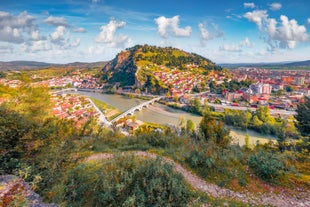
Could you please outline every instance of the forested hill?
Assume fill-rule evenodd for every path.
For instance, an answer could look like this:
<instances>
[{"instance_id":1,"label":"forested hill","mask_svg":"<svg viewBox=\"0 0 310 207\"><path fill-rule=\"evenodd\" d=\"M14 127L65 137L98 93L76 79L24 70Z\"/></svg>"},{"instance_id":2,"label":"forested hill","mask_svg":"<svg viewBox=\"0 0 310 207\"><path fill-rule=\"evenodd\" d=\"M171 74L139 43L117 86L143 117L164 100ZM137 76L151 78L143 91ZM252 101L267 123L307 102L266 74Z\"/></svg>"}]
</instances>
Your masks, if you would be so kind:
<instances>
[{"instance_id":1,"label":"forested hill","mask_svg":"<svg viewBox=\"0 0 310 207\"><path fill-rule=\"evenodd\" d=\"M187 71L198 74L208 74L209 71L214 70L222 70L222 68L214 63L212 61L194 53L189 53L182 50L170 47L160 47L145 45L137 45L121 52L103 68L104 75L103 79L110 83L114 83L118 82L124 86L131 86L144 87L149 82L158 82L157 85L165 87L163 83L160 83L159 79L154 77L154 73L160 71L169 71L173 69L180 71Z\"/></svg>"}]
</instances>

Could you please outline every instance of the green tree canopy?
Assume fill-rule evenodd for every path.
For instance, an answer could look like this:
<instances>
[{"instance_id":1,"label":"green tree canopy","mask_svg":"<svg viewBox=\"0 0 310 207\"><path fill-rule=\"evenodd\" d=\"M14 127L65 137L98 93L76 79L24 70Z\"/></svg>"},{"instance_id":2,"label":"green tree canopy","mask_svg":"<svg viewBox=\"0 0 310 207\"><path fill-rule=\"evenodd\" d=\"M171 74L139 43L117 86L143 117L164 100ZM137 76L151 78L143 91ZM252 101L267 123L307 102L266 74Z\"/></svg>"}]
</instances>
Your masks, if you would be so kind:
<instances>
[{"instance_id":1,"label":"green tree canopy","mask_svg":"<svg viewBox=\"0 0 310 207\"><path fill-rule=\"evenodd\" d=\"M222 121L218 120L214 117L213 117L211 113L207 111L208 112L205 112L199 126L205 140L208 141L212 140L213 141L218 145L223 147L228 145L230 143L231 139L231 137L229 135L229 130L226 129L224 124Z\"/></svg>"},{"instance_id":2,"label":"green tree canopy","mask_svg":"<svg viewBox=\"0 0 310 207\"><path fill-rule=\"evenodd\" d=\"M1 162L0 169L0 173L11 173L14 168L18 165L20 156L22 151L21 152L21 147L17 147L23 145L19 142L23 137L29 133L34 126L26 117L4 107L0 105L0 164Z\"/></svg>"},{"instance_id":3,"label":"green tree canopy","mask_svg":"<svg viewBox=\"0 0 310 207\"><path fill-rule=\"evenodd\" d=\"M301 104L298 105L297 108L295 117L297 121L296 124L296 126L302 135L307 136L309 136L310 134L310 99L309 97L305 97L305 102Z\"/></svg>"}]
</instances>

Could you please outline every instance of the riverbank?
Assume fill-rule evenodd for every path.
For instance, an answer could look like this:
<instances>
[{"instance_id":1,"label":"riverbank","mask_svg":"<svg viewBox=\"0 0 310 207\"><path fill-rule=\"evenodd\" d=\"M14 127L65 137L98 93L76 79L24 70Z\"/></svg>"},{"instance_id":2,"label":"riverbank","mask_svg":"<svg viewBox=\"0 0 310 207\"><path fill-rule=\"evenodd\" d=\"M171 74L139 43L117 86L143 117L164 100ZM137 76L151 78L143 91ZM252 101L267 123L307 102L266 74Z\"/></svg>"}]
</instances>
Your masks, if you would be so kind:
<instances>
[{"instance_id":1,"label":"riverbank","mask_svg":"<svg viewBox=\"0 0 310 207\"><path fill-rule=\"evenodd\" d=\"M110 105L95 98L88 97L93 101L93 102L100 110L101 111L103 112L108 120L112 120L115 117L121 114L122 112L118 109L113 106Z\"/></svg>"},{"instance_id":2,"label":"riverbank","mask_svg":"<svg viewBox=\"0 0 310 207\"><path fill-rule=\"evenodd\" d=\"M203 116L196 115L179 109L172 108L168 106L158 103L154 103L153 105L149 105L149 107L137 112L134 114L137 120L140 120L144 122L152 123L164 125L171 125L178 126L181 120L182 119L191 120L198 126ZM135 98L131 98L122 95L108 94L88 92L75 92L81 94L88 97L94 98L116 108L120 111L123 112L134 106L138 105L143 102L145 102L145 100ZM239 143L241 145L245 145L245 136L247 132L250 137L250 144L256 144L257 140L262 144L270 141L271 140L276 140L276 137L263 135L256 132L252 130L243 131L239 129L230 127L231 129L231 136L236 139L235 143Z\"/></svg>"}]
</instances>

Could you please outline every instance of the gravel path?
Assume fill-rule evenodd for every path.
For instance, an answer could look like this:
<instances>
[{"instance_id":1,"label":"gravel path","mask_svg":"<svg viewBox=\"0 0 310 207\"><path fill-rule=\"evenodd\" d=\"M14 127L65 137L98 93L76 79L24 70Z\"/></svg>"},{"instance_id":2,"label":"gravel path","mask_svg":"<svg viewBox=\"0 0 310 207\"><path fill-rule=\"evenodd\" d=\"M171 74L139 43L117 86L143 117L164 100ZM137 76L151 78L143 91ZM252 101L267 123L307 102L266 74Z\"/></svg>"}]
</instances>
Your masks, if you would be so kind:
<instances>
[{"instance_id":1,"label":"gravel path","mask_svg":"<svg viewBox=\"0 0 310 207\"><path fill-rule=\"evenodd\" d=\"M296 196L290 196L283 193L278 194L270 193L267 194L259 193L256 195L249 193L241 193L233 191L228 189L222 188L214 184L208 183L190 171L186 169L179 164L175 162L171 159L166 157L161 157L163 161L171 164L175 166L176 171L182 174L187 182L191 184L194 189L200 190L204 192L213 197L220 198L229 198L240 201L245 203L257 205L269 205L283 207L310 207L310 196L309 192L301 192ZM98 153L100 154L95 154L87 158L86 161L98 160L105 159L109 159L113 157L113 154L105 153ZM157 156L156 154L140 151L134 152L125 152L122 154L133 154L138 156L156 158Z\"/></svg>"}]
</instances>

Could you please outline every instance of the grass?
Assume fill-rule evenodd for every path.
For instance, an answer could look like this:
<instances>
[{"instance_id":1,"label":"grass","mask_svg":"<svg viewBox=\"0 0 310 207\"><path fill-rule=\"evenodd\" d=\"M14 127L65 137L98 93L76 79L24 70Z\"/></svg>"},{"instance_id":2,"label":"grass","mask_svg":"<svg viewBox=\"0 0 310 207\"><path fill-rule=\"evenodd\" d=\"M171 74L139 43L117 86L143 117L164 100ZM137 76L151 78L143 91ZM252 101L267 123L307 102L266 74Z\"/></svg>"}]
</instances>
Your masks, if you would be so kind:
<instances>
[{"instance_id":1,"label":"grass","mask_svg":"<svg viewBox=\"0 0 310 207\"><path fill-rule=\"evenodd\" d=\"M104 112L107 110L111 109L115 109L116 108L103 102L99 100L94 98L90 98L101 111Z\"/></svg>"}]
</instances>

